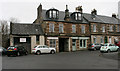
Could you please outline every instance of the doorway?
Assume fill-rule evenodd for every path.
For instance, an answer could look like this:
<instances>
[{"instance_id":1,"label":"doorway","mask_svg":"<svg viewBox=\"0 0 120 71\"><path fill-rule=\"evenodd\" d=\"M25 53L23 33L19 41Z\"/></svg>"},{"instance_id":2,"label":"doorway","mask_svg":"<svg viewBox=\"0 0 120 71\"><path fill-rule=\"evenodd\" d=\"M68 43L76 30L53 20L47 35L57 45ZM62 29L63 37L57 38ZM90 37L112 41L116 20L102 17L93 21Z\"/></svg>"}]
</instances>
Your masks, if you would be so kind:
<instances>
[{"instance_id":1,"label":"doorway","mask_svg":"<svg viewBox=\"0 0 120 71\"><path fill-rule=\"evenodd\" d=\"M69 51L69 46L68 43L69 45L68 40L70 39L66 38L59 38L59 52L65 52Z\"/></svg>"}]
</instances>

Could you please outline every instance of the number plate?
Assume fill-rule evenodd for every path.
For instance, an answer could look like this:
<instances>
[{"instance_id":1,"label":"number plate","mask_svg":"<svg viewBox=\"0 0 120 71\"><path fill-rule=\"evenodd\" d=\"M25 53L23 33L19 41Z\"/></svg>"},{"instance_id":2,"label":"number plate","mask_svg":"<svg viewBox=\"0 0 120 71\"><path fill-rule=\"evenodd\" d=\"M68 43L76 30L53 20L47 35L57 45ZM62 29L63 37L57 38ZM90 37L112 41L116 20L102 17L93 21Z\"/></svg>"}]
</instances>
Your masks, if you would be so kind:
<instances>
[{"instance_id":1,"label":"number plate","mask_svg":"<svg viewBox=\"0 0 120 71\"><path fill-rule=\"evenodd\" d=\"M13 50L8 50L11 51Z\"/></svg>"}]
</instances>

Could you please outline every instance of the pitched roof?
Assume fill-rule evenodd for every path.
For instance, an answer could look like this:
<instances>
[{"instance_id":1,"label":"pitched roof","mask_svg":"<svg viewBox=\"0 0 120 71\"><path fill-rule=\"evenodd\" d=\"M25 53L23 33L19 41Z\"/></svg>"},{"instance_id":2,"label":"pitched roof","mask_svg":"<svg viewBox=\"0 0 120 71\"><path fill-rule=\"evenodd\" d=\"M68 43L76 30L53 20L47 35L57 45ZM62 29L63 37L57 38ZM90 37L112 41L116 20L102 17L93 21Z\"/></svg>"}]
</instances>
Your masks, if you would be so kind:
<instances>
[{"instance_id":1,"label":"pitched roof","mask_svg":"<svg viewBox=\"0 0 120 71\"><path fill-rule=\"evenodd\" d=\"M101 23L114 24L120 24L120 19L119 19L112 17L99 15L95 15L94 18L94 20L92 15L93 14L83 13L83 21L80 23L84 23L95 22ZM65 14L65 12L63 11L59 11L59 19L56 21L66 21L64 20ZM46 12L48 11L43 9L42 12L43 20L52 20L48 18L47 19ZM80 21L76 21L70 18L71 21L69 22L78 22ZM72 13L73 12L69 12L70 16Z\"/></svg>"},{"instance_id":2,"label":"pitched roof","mask_svg":"<svg viewBox=\"0 0 120 71\"><path fill-rule=\"evenodd\" d=\"M11 33L10 31L11 34L24 35L43 35L43 31L41 27L41 25L35 24L29 24L21 23L23 24L19 23L12 23L10 24L11 28Z\"/></svg>"},{"instance_id":3,"label":"pitched roof","mask_svg":"<svg viewBox=\"0 0 120 71\"><path fill-rule=\"evenodd\" d=\"M66 21L64 20L65 14L65 12L63 11L59 11L59 19L56 21ZM43 8L42 13L43 20L52 20L50 19L46 16L46 14L47 10L44 10ZM86 21L83 17L83 21L80 23L88 23L87 20ZM69 22L73 22L77 23L79 21L76 21L70 18L71 21ZM70 16L72 13L73 12L69 12Z\"/></svg>"}]
</instances>

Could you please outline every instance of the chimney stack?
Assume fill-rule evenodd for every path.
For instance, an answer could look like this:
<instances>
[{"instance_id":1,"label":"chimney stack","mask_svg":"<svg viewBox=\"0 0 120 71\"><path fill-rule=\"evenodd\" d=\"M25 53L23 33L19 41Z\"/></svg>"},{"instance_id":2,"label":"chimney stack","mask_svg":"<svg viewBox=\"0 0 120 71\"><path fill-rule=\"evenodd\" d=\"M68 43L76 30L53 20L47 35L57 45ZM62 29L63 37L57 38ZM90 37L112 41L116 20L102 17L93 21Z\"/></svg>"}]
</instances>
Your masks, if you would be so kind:
<instances>
[{"instance_id":1,"label":"chimney stack","mask_svg":"<svg viewBox=\"0 0 120 71\"><path fill-rule=\"evenodd\" d=\"M91 13L93 15L97 15L97 10L95 9L93 9Z\"/></svg>"},{"instance_id":2,"label":"chimney stack","mask_svg":"<svg viewBox=\"0 0 120 71\"><path fill-rule=\"evenodd\" d=\"M81 14L83 10L82 7L83 6L78 6L77 8L76 6L76 11L80 12Z\"/></svg>"},{"instance_id":3,"label":"chimney stack","mask_svg":"<svg viewBox=\"0 0 120 71\"><path fill-rule=\"evenodd\" d=\"M39 6L37 9L37 18L40 18L41 16L42 11L42 7L41 2Z\"/></svg>"},{"instance_id":4,"label":"chimney stack","mask_svg":"<svg viewBox=\"0 0 120 71\"><path fill-rule=\"evenodd\" d=\"M68 7L68 5L66 5L65 16L64 20L67 21L71 20L70 19Z\"/></svg>"},{"instance_id":5,"label":"chimney stack","mask_svg":"<svg viewBox=\"0 0 120 71\"><path fill-rule=\"evenodd\" d=\"M116 14L114 13L113 12L112 17L116 18Z\"/></svg>"}]
</instances>

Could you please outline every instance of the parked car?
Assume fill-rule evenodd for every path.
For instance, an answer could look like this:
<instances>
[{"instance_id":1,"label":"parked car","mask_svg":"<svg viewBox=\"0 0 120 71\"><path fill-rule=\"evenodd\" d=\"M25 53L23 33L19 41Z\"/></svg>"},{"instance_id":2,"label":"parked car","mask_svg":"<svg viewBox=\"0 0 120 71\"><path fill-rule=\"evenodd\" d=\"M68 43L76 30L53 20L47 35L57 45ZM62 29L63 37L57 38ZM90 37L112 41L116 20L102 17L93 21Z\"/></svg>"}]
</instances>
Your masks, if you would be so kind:
<instances>
[{"instance_id":1,"label":"parked car","mask_svg":"<svg viewBox=\"0 0 120 71\"><path fill-rule=\"evenodd\" d=\"M101 44L96 44L98 43L94 44L89 44L88 49L89 50L99 50L101 48Z\"/></svg>"},{"instance_id":2,"label":"parked car","mask_svg":"<svg viewBox=\"0 0 120 71\"><path fill-rule=\"evenodd\" d=\"M22 46L10 46L9 48L8 46L7 52L7 56L16 55L14 56L27 55L28 53L28 51Z\"/></svg>"},{"instance_id":3,"label":"parked car","mask_svg":"<svg viewBox=\"0 0 120 71\"><path fill-rule=\"evenodd\" d=\"M101 45L100 52L105 52L118 51L119 49L119 47L113 44L108 43L104 44L102 47Z\"/></svg>"},{"instance_id":4,"label":"parked car","mask_svg":"<svg viewBox=\"0 0 120 71\"><path fill-rule=\"evenodd\" d=\"M0 46L0 54L5 55L6 55L7 50L4 48Z\"/></svg>"},{"instance_id":5,"label":"parked car","mask_svg":"<svg viewBox=\"0 0 120 71\"><path fill-rule=\"evenodd\" d=\"M38 55L40 55L42 53L49 53L53 54L56 53L56 49L51 47L49 47L45 45L37 45L39 46L35 46L33 50L32 48L32 53L34 53Z\"/></svg>"}]
</instances>

